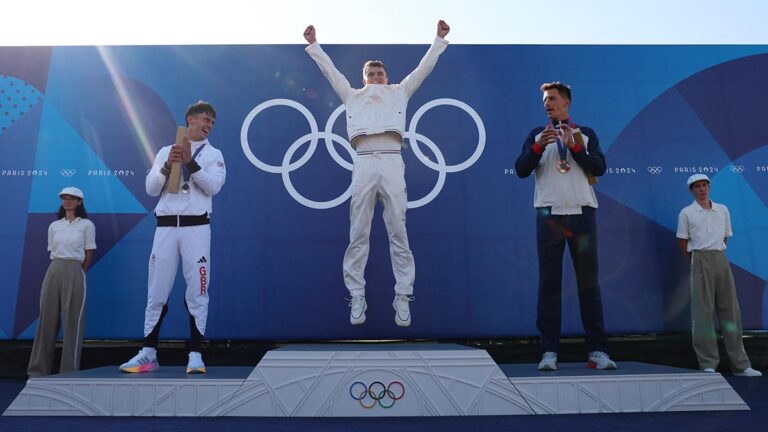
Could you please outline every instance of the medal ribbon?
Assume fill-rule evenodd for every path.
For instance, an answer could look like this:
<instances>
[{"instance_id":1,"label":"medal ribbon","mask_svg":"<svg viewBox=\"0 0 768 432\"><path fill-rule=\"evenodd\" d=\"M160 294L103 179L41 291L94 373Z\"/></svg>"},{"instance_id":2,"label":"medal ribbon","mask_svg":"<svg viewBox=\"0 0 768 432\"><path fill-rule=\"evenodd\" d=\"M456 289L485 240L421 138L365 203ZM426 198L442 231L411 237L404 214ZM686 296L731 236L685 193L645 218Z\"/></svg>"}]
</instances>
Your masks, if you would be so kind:
<instances>
[{"instance_id":1,"label":"medal ribbon","mask_svg":"<svg viewBox=\"0 0 768 432\"><path fill-rule=\"evenodd\" d=\"M564 144L560 138L560 136L559 129L555 128L558 132L558 136L557 136L556 140L561 161L566 161L567 155L567 148ZM557 125L552 124L555 126L562 124L567 123L567 121L559 121Z\"/></svg>"},{"instance_id":2,"label":"medal ribbon","mask_svg":"<svg viewBox=\"0 0 768 432\"><path fill-rule=\"evenodd\" d=\"M183 177L185 182L188 182L191 176L186 164L182 164ZM203 144L195 151L192 157L192 161L193 159L194 161L201 151L205 146L207 144Z\"/></svg>"}]
</instances>

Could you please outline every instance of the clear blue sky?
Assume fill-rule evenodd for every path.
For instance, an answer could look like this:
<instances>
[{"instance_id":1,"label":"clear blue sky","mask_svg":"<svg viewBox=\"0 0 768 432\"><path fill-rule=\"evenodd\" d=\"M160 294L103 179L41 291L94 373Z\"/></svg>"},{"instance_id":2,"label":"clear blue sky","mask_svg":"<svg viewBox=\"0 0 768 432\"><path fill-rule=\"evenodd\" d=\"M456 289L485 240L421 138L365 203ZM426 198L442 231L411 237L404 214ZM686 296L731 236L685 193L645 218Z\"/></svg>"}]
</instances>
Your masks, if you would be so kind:
<instances>
[{"instance_id":1,"label":"clear blue sky","mask_svg":"<svg viewBox=\"0 0 768 432\"><path fill-rule=\"evenodd\" d=\"M0 28L0 45L242 44L299 44L304 42L300 35L307 24L315 24L321 43L391 44L396 43L426 44L432 39L437 19L445 19L451 26L450 42L462 44L678 44L768 44L768 0L548 0L391 0L387 1L351 0L153 0L5 0L2 6L3 19Z\"/></svg>"}]
</instances>

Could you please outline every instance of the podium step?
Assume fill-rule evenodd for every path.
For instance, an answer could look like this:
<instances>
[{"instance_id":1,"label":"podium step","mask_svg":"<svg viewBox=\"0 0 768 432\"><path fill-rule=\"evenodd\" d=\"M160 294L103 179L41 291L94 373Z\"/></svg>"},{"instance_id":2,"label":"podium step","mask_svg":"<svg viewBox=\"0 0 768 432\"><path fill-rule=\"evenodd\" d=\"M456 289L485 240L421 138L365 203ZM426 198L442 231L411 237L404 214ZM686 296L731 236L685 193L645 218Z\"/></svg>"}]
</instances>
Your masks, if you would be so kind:
<instances>
[{"instance_id":1,"label":"podium step","mask_svg":"<svg viewBox=\"0 0 768 432\"><path fill-rule=\"evenodd\" d=\"M585 363L561 363L558 372L539 372L535 365L509 364L500 367L532 407L536 414L566 414L693 411L750 410L747 405L724 378L719 374L637 362L621 362L617 370L598 371L587 368Z\"/></svg>"}]
</instances>

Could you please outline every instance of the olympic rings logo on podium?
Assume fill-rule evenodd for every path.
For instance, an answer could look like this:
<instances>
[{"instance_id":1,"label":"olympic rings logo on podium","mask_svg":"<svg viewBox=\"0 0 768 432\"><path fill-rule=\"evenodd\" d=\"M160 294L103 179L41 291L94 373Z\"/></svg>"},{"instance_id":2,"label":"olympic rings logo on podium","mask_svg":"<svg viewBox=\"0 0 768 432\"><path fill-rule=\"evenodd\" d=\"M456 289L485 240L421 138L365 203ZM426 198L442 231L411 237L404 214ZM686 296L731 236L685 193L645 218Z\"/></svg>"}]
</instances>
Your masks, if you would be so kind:
<instances>
[{"instance_id":1,"label":"olympic rings logo on podium","mask_svg":"<svg viewBox=\"0 0 768 432\"><path fill-rule=\"evenodd\" d=\"M295 187L290 178L290 173L304 166L313 155L317 147L318 140L322 139L328 152L336 163L346 170L352 171L353 164L344 159L336 150L334 143L340 144L349 154L353 161L357 156L350 144L345 138L332 132L334 124L346 109L346 105L340 105L330 116L323 131L320 131L316 120L310 111L300 103L289 99L271 99L260 104L250 111L243 122L240 136L242 149L247 159L256 167L267 172L281 175L286 190L296 201L305 206L316 209L327 209L335 207L346 201L351 195L351 184L339 197L326 201L314 201L303 196ZM443 188L447 174L465 170L474 164L481 157L486 141L486 132L482 120L476 111L464 102L454 99L442 98L430 101L419 108L414 114L403 137L411 147L418 160L429 168L438 172L438 178L432 190L420 199L408 202L408 208L422 207L432 201ZM310 133L299 137L288 147L280 165L270 165L259 159L252 151L248 139L248 131L255 117L264 110L276 106L285 106L295 109L305 117L310 127ZM447 164L441 150L432 140L416 131L419 120L430 109L442 105L453 106L464 110L474 122L478 131L478 139L476 149L468 159L463 162L453 165ZM304 143L308 143L308 150L296 161L291 162L293 156ZM436 162L426 157L422 151L419 143L426 145L435 156Z\"/></svg>"},{"instance_id":2,"label":"olympic rings logo on podium","mask_svg":"<svg viewBox=\"0 0 768 432\"><path fill-rule=\"evenodd\" d=\"M382 381L375 381L368 385L360 381L357 381L352 383L349 389L350 396L360 404L364 409L370 409L377 405L377 404L383 408L387 409L393 407L396 401L402 399L405 394L405 386L399 381L391 381L386 387Z\"/></svg>"}]
</instances>

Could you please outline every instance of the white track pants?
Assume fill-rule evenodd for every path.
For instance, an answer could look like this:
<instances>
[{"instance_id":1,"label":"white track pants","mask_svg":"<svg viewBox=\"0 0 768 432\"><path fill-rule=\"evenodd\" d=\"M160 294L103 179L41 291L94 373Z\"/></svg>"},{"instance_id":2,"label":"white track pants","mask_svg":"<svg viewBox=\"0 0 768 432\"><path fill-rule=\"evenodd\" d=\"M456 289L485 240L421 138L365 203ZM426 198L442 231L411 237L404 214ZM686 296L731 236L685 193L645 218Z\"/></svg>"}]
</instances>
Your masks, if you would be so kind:
<instances>
[{"instance_id":1,"label":"white track pants","mask_svg":"<svg viewBox=\"0 0 768 432\"><path fill-rule=\"evenodd\" d=\"M147 305L145 313L144 336L148 336L157 323L171 291L177 270L180 255L182 262L182 269L186 284L185 300L190 313L194 320L197 328L204 336L208 311L208 289L211 280L210 269L210 224L184 227L160 227L156 228L149 264Z\"/></svg>"},{"instance_id":2,"label":"white track pants","mask_svg":"<svg viewBox=\"0 0 768 432\"><path fill-rule=\"evenodd\" d=\"M352 296L365 295L365 285L364 272L369 253L369 241L372 218L377 198L384 206L383 217L389 237L391 264L396 281L395 290L397 294L412 295L415 276L415 265L413 255L409 247L406 229L406 221L407 199L403 160L400 154L385 154L378 153L367 155L358 155L355 161L352 176L352 186L350 209L350 243L345 254L343 264L343 274L345 285Z\"/></svg>"}]
</instances>

